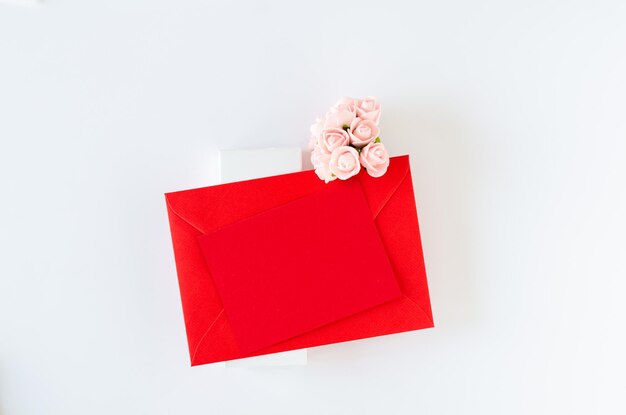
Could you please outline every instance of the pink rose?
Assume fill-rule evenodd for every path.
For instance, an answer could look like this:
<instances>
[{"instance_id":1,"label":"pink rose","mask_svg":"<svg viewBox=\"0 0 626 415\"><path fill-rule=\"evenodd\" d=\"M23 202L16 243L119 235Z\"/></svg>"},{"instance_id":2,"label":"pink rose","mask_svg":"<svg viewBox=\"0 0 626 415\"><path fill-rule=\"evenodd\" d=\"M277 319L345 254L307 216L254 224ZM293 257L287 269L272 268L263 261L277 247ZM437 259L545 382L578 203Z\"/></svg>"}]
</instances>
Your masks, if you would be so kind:
<instances>
[{"instance_id":1,"label":"pink rose","mask_svg":"<svg viewBox=\"0 0 626 415\"><path fill-rule=\"evenodd\" d=\"M359 173L361 166L359 162L359 154L355 148L348 146L344 146L335 149L330 156L330 161L329 165L331 173L341 180L345 180Z\"/></svg>"},{"instance_id":2,"label":"pink rose","mask_svg":"<svg viewBox=\"0 0 626 415\"><path fill-rule=\"evenodd\" d=\"M336 112L345 110L351 112L356 117L356 110L359 104L359 100L353 98L347 97L342 98L331 108L331 112Z\"/></svg>"},{"instance_id":3,"label":"pink rose","mask_svg":"<svg viewBox=\"0 0 626 415\"><path fill-rule=\"evenodd\" d=\"M321 118L316 118L316 120L315 124L311 125L310 129L311 135L317 139L321 134L322 130L323 130L326 119L327 118L323 117Z\"/></svg>"},{"instance_id":4,"label":"pink rose","mask_svg":"<svg viewBox=\"0 0 626 415\"><path fill-rule=\"evenodd\" d=\"M311 161L314 167L315 171L319 178L327 183L331 181L336 179L336 176L333 176L331 172L329 167L330 159L330 154L324 153L318 145L315 145L313 150L311 154Z\"/></svg>"},{"instance_id":5,"label":"pink rose","mask_svg":"<svg viewBox=\"0 0 626 415\"><path fill-rule=\"evenodd\" d=\"M375 97L366 97L358 103L356 110L356 114L359 118L366 119L373 121L377 126L380 120L381 110L381 106Z\"/></svg>"},{"instance_id":6,"label":"pink rose","mask_svg":"<svg viewBox=\"0 0 626 415\"><path fill-rule=\"evenodd\" d=\"M323 130L319 139L318 144L322 151L329 154L333 152L336 148L348 145L350 141L350 137L346 131L340 128L331 128Z\"/></svg>"},{"instance_id":7,"label":"pink rose","mask_svg":"<svg viewBox=\"0 0 626 415\"><path fill-rule=\"evenodd\" d=\"M324 128L340 128L340 129L349 127L355 117L354 113L347 109L341 109L329 112L326 117Z\"/></svg>"},{"instance_id":8,"label":"pink rose","mask_svg":"<svg viewBox=\"0 0 626 415\"><path fill-rule=\"evenodd\" d=\"M350 141L352 145L359 148L365 146L375 140L378 136L379 130L374 121L368 120L364 120L359 118L355 118L350 126Z\"/></svg>"},{"instance_id":9,"label":"pink rose","mask_svg":"<svg viewBox=\"0 0 626 415\"><path fill-rule=\"evenodd\" d=\"M369 175L373 177L379 177L386 173L389 163L389 156L385 148L382 143L371 143L362 149L360 155L360 162L366 170Z\"/></svg>"}]
</instances>

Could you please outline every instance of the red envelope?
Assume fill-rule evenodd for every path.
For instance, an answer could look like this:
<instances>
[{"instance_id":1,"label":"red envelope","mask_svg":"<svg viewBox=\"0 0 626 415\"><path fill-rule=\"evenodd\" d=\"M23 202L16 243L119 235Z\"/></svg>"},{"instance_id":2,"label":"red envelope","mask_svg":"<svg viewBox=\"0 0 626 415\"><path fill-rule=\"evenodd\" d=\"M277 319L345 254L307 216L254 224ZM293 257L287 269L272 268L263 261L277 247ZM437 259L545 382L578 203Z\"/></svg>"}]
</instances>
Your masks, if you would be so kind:
<instances>
[{"instance_id":1,"label":"red envelope","mask_svg":"<svg viewBox=\"0 0 626 415\"><path fill-rule=\"evenodd\" d=\"M276 176L165 194L166 198L192 366L196 365L316 346L432 327L433 323L413 192L408 156L392 157L387 173L379 178L372 178L364 171L347 181L336 180L326 185L311 171Z\"/></svg>"}]
</instances>

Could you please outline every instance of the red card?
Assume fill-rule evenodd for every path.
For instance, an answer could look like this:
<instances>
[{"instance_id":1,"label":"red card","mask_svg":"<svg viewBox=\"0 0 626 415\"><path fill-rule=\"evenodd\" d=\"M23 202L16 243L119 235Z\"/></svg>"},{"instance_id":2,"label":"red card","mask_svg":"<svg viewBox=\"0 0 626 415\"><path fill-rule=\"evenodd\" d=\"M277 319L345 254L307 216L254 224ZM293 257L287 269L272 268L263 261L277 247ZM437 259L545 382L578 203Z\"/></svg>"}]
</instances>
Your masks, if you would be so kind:
<instances>
[{"instance_id":1,"label":"red card","mask_svg":"<svg viewBox=\"0 0 626 415\"><path fill-rule=\"evenodd\" d=\"M346 181L336 180L326 185L311 171L276 176L165 194L166 199L192 366L196 365L316 346L432 327L433 322L420 237L408 156L392 157L386 174L379 178L372 178L364 171ZM232 314L246 309L243 303L230 304L225 295L229 288L222 287L220 281L226 278L227 261L223 260L221 277L207 263L201 245L204 237L234 224L243 225L249 219L299 201L304 204L326 197L317 194L341 188L348 192L356 185L361 186L369 211L369 221L363 221L366 227L373 222L401 293L399 297L339 318L348 309L327 311L321 304L323 294L331 296L346 293L340 301L324 301L324 305L337 304L342 308L375 303L374 283L371 274L364 278L365 285L357 289L352 286L338 287L325 280L323 286L330 289L313 293L313 299L307 300L304 291L280 291L291 298L277 300L268 289L252 301L267 307L278 300L283 306L291 303L296 309L282 310L274 315L287 320L289 313L300 313L297 322L282 321L267 329L258 326L253 335L234 320ZM293 256L302 256L301 245L275 239L277 256L286 261ZM354 203L359 204L349 197L341 202L337 200L334 204L339 216L350 223ZM346 244L343 252L346 263L358 258L370 258L370 253L357 252L361 241L355 240L353 244ZM321 245L314 249L321 262L329 260L335 252L329 253L331 246ZM316 303L305 316L296 299ZM314 220L307 212L302 218L291 218L303 230L307 221ZM272 285L278 285L277 275L259 274L263 278L274 278ZM332 245L337 239L330 234L325 242ZM312 274L306 274L306 284L313 285ZM309 236L316 239L321 233L316 228ZM257 334L268 337L255 340ZM292 333L300 333L279 341ZM246 253L239 253L239 261ZM351 277L345 283L354 283ZM306 331L317 324L322 325Z\"/></svg>"},{"instance_id":2,"label":"red card","mask_svg":"<svg viewBox=\"0 0 626 415\"><path fill-rule=\"evenodd\" d=\"M252 352L398 297L401 293L376 228L360 183L355 181L329 183L326 189L198 237L199 242L228 318L242 352Z\"/></svg>"}]
</instances>

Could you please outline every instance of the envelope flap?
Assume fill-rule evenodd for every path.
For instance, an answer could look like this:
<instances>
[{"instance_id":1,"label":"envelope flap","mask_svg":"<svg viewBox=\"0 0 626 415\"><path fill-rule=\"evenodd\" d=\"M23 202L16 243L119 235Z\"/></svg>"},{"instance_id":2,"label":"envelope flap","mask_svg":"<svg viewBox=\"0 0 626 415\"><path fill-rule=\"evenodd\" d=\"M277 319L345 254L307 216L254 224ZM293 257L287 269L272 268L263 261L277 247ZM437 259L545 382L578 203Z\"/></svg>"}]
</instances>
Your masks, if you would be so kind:
<instances>
[{"instance_id":1,"label":"envelope flap","mask_svg":"<svg viewBox=\"0 0 626 415\"><path fill-rule=\"evenodd\" d=\"M324 189L325 183L310 171L301 172L207 187L169 193L165 195L169 208L178 216L202 233L206 233L262 212Z\"/></svg>"},{"instance_id":2,"label":"envelope flap","mask_svg":"<svg viewBox=\"0 0 626 415\"><path fill-rule=\"evenodd\" d=\"M171 211L202 233L206 233L238 221L324 189L328 186L311 171L301 172L244 181L175 192L166 193L166 200ZM374 217L376 217L399 186L409 170L409 157L405 156L391 157L389 167L385 175L375 179L363 171L357 177L363 187L367 200Z\"/></svg>"},{"instance_id":3,"label":"envelope flap","mask_svg":"<svg viewBox=\"0 0 626 415\"><path fill-rule=\"evenodd\" d=\"M409 155L392 157L387 171L383 176L376 178L370 176L363 170L357 177L360 181L374 217L375 219L399 187L409 171Z\"/></svg>"}]
</instances>

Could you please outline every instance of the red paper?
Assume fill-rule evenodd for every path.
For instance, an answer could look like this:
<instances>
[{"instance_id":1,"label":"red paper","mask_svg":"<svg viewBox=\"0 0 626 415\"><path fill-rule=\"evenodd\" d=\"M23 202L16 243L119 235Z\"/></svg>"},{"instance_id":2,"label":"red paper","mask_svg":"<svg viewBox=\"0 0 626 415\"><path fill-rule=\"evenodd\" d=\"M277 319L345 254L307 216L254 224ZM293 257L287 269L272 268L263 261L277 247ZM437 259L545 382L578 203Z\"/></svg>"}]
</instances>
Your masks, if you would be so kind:
<instances>
[{"instance_id":1,"label":"red paper","mask_svg":"<svg viewBox=\"0 0 626 415\"><path fill-rule=\"evenodd\" d=\"M284 351L432 327L433 323L410 172L408 156L392 157L387 173L379 178L372 178L364 171L347 181L336 181L326 184L311 171L296 173L166 194L166 198L192 366L196 365ZM266 328L258 327L252 333L239 324L233 314L246 311L245 306L235 300L234 306L222 297L228 290L234 298L238 289L229 282L227 289L218 284L228 267L224 259L222 272L210 269L204 257L200 241L206 241L201 235L216 235L230 225L234 226L257 222L252 217L259 214L270 215L272 211L299 201L303 204L324 197L315 195L340 189L347 194L356 185L360 186L367 202L370 218L369 224L373 223L401 292L400 296L385 302L373 292L373 275L368 273L361 288L355 288L352 274L345 282L353 285L338 287L325 280L325 290L317 292L309 299L304 291L288 294L284 287L272 295L291 295L291 298L269 300L265 293L253 301L266 307L277 300L284 305L304 301L320 305L326 294L328 299L342 291L344 295L338 303L341 310L328 311L319 306L277 311L275 321ZM353 203L358 204L354 195L334 203L343 220L349 223ZM284 261L300 253L294 243L274 241ZM316 251L321 262L329 259L328 251L320 247ZM290 219L303 226L310 217L308 212L305 217ZM361 253L346 251L344 258L347 262ZM272 287L281 286L278 277L262 275L273 279ZM388 276L383 272L380 277L389 290ZM313 274L306 273L306 284L313 284ZM289 311L299 313L299 318L289 319ZM355 312L341 318L353 305ZM328 243L336 241L329 235Z\"/></svg>"},{"instance_id":2,"label":"red paper","mask_svg":"<svg viewBox=\"0 0 626 415\"><path fill-rule=\"evenodd\" d=\"M252 352L398 297L401 293L373 221L361 185L356 181L333 182L324 190L259 214L199 237L199 242L234 334L242 352Z\"/></svg>"}]
</instances>

